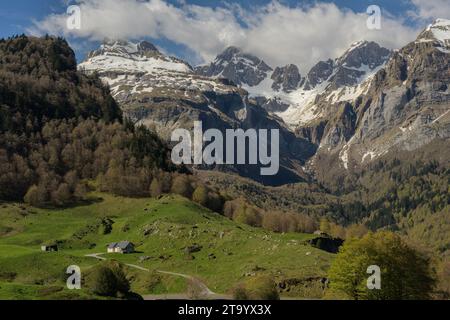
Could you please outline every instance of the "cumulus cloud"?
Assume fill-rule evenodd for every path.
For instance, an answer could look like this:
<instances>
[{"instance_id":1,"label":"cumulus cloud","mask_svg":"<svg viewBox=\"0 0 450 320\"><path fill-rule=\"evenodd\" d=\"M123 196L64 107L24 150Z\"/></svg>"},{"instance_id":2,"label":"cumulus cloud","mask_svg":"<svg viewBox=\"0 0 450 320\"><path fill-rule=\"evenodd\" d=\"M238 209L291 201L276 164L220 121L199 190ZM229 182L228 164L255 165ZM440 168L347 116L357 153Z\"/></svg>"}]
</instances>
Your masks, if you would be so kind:
<instances>
[{"instance_id":1,"label":"cumulus cloud","mask_svg":"<svg viewBox=\"0 0 450 320\"><path fill-rule=\"evenodd\" d=\"M366 13L356 13L350 10L343 10L332 4L319 4L309 7L290 8L277 3L272 4L258 11L247 32L247 40L246 47L250 50L264 56L278 64L294 61L306 71L316 61L340 56L353 42L361 40L373 40L389 48L399 48L415 38L418 31L403 25L398 21L386 16L382 18L381 30L369 30L366 23L368 18Z\"/></svg>"},{"instance_id":2,"label":"cumulus cloud","mask_svg":"<svg viewBox=\"0 0 450 320\"><path fill-rule=\"evenodd\" d=\"M290 7L275 1L267 5L246 9L236 5L227 5L215 8L189 4L183 1L177 7L161 0L79 0L82 16L81 30L67 30L66 25L66 14L51 15L40 21L36 21L30 31L34 33L48 33L99 41L104 38L137 39L141 38L166 39L185 46L206 62L210 61L227 46L235 45L262 58L273 67L290 63L296 63L304 73L317 61L340 56L354 41L365 40L373 40L389 48L399 48L415 38L419 31L404 24L401 20L386 13L382 17L382 30L369 30L366 26L368 15L364 12L360 13L342 9L331 3L318 3L308 6Z\"/></svg>"},{"instance_id":3,"label":"cumulus cloud","mask_svg":"<svg viewBox=\"0 0 450 320\"><path fill-rule=\"evenodd\" d=\"M411 16L417 19L422 20L429 21L434 20L438 18L445 18L450 19L450 4L448 0L411 0L412 4L415 6L415 10L410 11Z\"/></svg>"}]
</instances>

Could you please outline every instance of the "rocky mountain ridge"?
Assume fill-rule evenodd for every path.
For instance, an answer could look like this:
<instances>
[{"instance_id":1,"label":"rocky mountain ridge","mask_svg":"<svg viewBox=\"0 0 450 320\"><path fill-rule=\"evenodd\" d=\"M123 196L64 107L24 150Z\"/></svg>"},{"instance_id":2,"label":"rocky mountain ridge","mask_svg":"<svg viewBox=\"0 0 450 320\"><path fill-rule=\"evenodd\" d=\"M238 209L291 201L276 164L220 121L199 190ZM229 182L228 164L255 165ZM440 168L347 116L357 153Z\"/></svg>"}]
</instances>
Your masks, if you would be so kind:
<instances>
[{"instance_id":1,"label":"rocky mountain ridge","mask_svg":"<svg viewBox=\"0 0 450 320\"><path fill-rule=\"evenodd\" d=\"M203 120L207 127L222 129L229 128L278 128L282 130L282 159L287 170L280 182L295 182L289 176L306 177L305 171L316 177L318 172L328 170L330 163L344 172L365 164L390 152L419 148L437 138L444 139L449 137L449 37L449 20L439 19L423 31L415 41L396 51L386 49L373 42L363 41L355 43L339 58L319 62L303 77L295 65L273 68L262 60L235 47L228 48L210 64L193 68L181 60L163 55L152 45L147 43L133 44L126 42L105 42L99 50L93 52L79 67L88 72L97 72L110 85L113 94L129 118L153 128L167 139L174 128L182 127L191 128L194 120ZM245 176L254 178L252 173L241 173Z\"/></svg>"},{"instance_id":2,"label":"rocky mountain ridge","mask_svg":"<svg viewBox=\"0 0 450 320\"><path fill-rule=\"evenodd\" d=\"M125 41L106 41L100 48L89 55L87 60L79 65L79 69L87 73L96 72L110 86L113 96L121 106L125 116L131 119L137 124L143 124L153 129L166 140L170 140L172 132L178 128L192 129L195 121L202 121L204 130L214 128L223 131L230 128L255 129L280 129L280 137L281 169L277 177L260 177L258 166L240 166L223 167L224 170L237 172L241 175L254 178L260 182L278 184L286 182L297 182L306 179L300 167L315 153L315 147L305 139L297 136L285 126L281 120L270 114L249 98L247 92L229 80L198 75L189 65L175 58L168 57L143 42L137 44Z\"/></svg>"},{"instance_id":3,"label":"rocky mountain ridge","mask_svg":"<svg viewBox=\"0 0 450 320\"><path fill-rule=\"evenodd\" d=\"M374 42L361 41L353 44L342 56L333 60L319 61L305 76L301 75L297 66L292 64L282 67L271 68L262 60L233 47L228 48L209 65L195 68L196 73L216 78L225 77L244 89L267 110L282 118L286 124L293 128L306 124L320 117L327 110L320 110L317 106L316 99L320 96L331 102L350 101L362 93L366 87L365 82L379 70L387 61L391 55L391 51L381 47Z\"/></svg>"}]
</instances>

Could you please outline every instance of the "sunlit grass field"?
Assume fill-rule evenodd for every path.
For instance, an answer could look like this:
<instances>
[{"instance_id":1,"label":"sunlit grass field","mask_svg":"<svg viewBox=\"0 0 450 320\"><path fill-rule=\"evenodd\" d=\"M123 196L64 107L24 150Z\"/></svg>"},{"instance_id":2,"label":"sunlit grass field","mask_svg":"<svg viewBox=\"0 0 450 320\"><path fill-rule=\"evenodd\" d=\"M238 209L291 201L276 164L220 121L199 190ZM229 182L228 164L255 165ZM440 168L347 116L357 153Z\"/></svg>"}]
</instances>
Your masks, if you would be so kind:
<instances>
[{"instance_id":1,"label":"sunlit grass field","mask_svg":"<svg viewBox=\"0 0 450 320\"><path fill-rule=\"evenodd\" d=\"M78 265L85 271L100 262L96 259L85 255L102 253L104 258L116 260L148 269L181 273L201 279L210 289L218 293L228 293L239 282L256 273L268 273L279 279L297 279L324 277L334 255L311 247L305 242L314 236L303 234L277 234L239 224L178 196L167 196L160 199L136 199L117 197L105 194L93 194L89 203L66 209L38 209L19 204L8 203L0 205L0 299L41 299L47 293L49 298L89 298L89 293L82 290L76 294L65 290L61 292L49 289L42 294L42 289L54 286L64 287L67 266ZM162 284L150 289L143 283L148 276L145 271L127 268L134 291L140 294L178 293L186 289L186 280L172 276L161 276ZM136 244L136 253L127 255L115 254L106 254L106 247L109 243L127 240ZM58 242L59 252L41 252L41 244ZM202 247L198 252L188 253L185 248L194 245ZM103 224L104 220L112 222L112 229L107 231ZM305 293L317 297L319 293Z\"/></svg>"}]
</instances>

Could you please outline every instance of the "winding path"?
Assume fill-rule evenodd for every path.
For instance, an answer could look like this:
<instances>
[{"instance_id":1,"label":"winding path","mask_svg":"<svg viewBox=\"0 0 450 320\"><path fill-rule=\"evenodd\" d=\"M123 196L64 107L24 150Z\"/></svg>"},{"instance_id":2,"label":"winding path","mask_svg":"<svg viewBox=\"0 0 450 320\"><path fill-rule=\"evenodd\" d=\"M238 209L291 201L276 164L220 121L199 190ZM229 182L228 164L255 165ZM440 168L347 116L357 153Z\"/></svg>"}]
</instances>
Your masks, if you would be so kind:
<instances>
[{"instance_id":1,"label":"winding path","mask_svg":"<svg viewBox=\"0 0 450 320\"><path fill-rule=\"evenodd\" d=\"M231 296L224 295L218 294L209 289L201 280L192 276L180 273L170 272L166 271L156 270L156 272L177 277L181 277L185 279L189 280L193 282L200 288L201 292L200 294L201 296L211 300L226 300L231 299ZM146 300L189 300L188 294L184 293L178 294L172 294L150 295L145 295L142 297ZM99 260L106 261L108 258L103 257L104 253L97 253L93 254L84 255L87 257L94 258ZM137 265L131 264L124 264L128 267L147 272L150 272L151 270Z\"/></svg>"}]
</instances>

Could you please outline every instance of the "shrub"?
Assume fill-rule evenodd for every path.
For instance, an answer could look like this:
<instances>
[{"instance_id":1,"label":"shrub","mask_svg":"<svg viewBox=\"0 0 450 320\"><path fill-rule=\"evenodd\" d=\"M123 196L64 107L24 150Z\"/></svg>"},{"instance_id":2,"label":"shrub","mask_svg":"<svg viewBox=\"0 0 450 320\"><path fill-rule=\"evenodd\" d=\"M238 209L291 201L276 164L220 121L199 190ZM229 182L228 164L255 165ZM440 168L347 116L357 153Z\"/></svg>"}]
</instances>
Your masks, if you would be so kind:
<instances>
[{"instance_id":1,"label":"shrub","mask_svg":"<svg viewBox=\"0 0 450 320\"><path fill-rule=\"evenodd\" d=\"M450 299L450 259L448 258L444 258L444 261L440 264L438 273L439 283L438 289L444 299Z\"/></svg>"},{"instance_id":2,"label":"shrub","mask_svg":"<svg viewBox=\"0 0 450 320\"><path fill-rule=\"evenodd\" d=\"M196 188L192 196L192 200L197 203L205 207L208 207L209 202L209 198L208 193L209 192L207 188L201 185Z\"/></svg>"},{"instance_id":3,"label":"shrub","mask_svg":"<svg viewBox=\"0 0 450 320\"><path fill-rule=\"evenodd\" d=\"M114 274L111 269L105 266L99 266L89 274L88 278L86 282L87 287L95 294L100 296L104 296L115 297L117 294L117 280Z\"/></svg>"},{"instance_id":4,"label":"shrub","mask_svg":"<svg viewBox=\"0 0 450 320\"><path fill-rule=\"evenodd\" d=\"M150 188L150 196L154 198L157 198L162 195L162 189L160 184L157 178L154 178L151 183Z\"/></svg>"},{"instance_id":5,"label":"shrub","mask_svg":"<svg viewBox=\"0 0 450 320\"><path fill-rule=\"evenodd\" d=\"M190 199L192 195L193 190L190 182L188 177L184 175L178 175L173 181L172 187L171 190L172 193L177 194Z\"/></svg>"},{"instance_id":6,"label":"shrub","mask_svg":"<svg viewBox=\"0 0 450 320\"><path fill-rule=\"evenodd\" d=\"M234 214L234 219L236 222L246 224L255 227L260 227L262 224L262 219L261 214L259 211L252 207L250 207L246 205L242 205Z\"/></svg>"},{"instance_id":7,"label":"shrub","mask_svg":"<svg viewBox=\"0 0 450 320\"><path fill-rule=\"evenodd\" d=\"M52 192L51 199L52 197L52 202L58 206L63 206L71 201L72 197L68 184L64 183L63 183L61 184L60 184L56 191Z\"/></svg>"},{"instance_id":8,"label":"shrub","mask_svg":"<svg viewBox=\"0 0 450 320\"><path fill-rule=\"evenodd\" d=\"M224 200L222 196L221 195L214 192L210 192L208 196L209 198L207 207L211 210L218 213L222 213L223 211L224 204Z\"/></svg>"},{"instance_id":9,"label":"shrub","mask_svg":"<svg viewBox=\"0 0 450 320\"><path fill-rule=\"evenodd\" d=\"M282 232L282 228L279 214L275 212L268 212L264 214L262 222L262 225L264 229L274 232Z\"/></svg>"},{"instance_id":10,"label":"shrub","mask_svg":"<svg viewBox=\"0 0 450 320\"><path fill-rule=\"evenodd\" d=\"M244 283L237 286L233 291L233 297L237 300L279 300L280 298L274 279L270 276L266 275L259 275L249 279Z\"/></svg>"},{"instance_id":11,"label":"shrub","mask_svg":"<svg viewBox=\"0 0 450 320\"><path fill-rule=\"evenodd\" d=\"M361 238L368 233L368 228L365 226L361 224L354 224L347 227L346 234L346 239L355 238Z\"/></svg>"},{"instance_id":12,"label":"shrub","mask_svg":"<svg viewBox=\"0 0 450 320\"><path fill-rule=\"evenodd\" d=\"M41 192L38 187L39 186L34 185L29 188L29 189L24 198L25 203L26 203L32 206L39 207L43 206L45 202L45 200Z\"/></svg>"},{"instance_id":13,"label":"shrub","mask_svg":"<svg viewBox=\"0 0 450 320\"><path fill-rule=\"evenodd\" d=\"M124 271L123 272L123 267L119 262L115 261L110 261L109 260L108 265L110 269L113 273L116 279L116 290L121 293L125 294L129 292L130 290L130 284L126 277L126 275Z\"/></svg>"},{"instance_id":14,"label":"shrub","mask_svg":"<svg viewBox=\"0 0 450 320\"><path fill-rule=\"evenodd\" d=\"M224 216L228 217L229 219L233 219L234 215L234 214L241 204L241 200L239 199L235 199L237 200L230 200L225 202L223 206L223 210Z\"/></svg>"},{"instance_id":15,"label":"shrub","mask_svg":"<svg viewBox=\"0 0 450 320\"><path fill-rule=\"evenodd\" d=\"M234 288L232 292L233 299L236 300L250 300L248 294L247 290L245 289L244 285L240 284Z\"/></svg>"},{"instance_id":16,"label":"shrub","mask_svg":"<svg viewBox=\"0 0 450 320\"><path fill-rule=\"evenodd\" d=\"M99 296L116 297L119 295L127 295L130 290L130 284L126 277L121 264L115 261L108 261L96 267L87 275L85 283L88 288L95 294L99 295Z\"/></svg>"},{"instance_id":17,"label":"shrub","mask_svg":"<svg viewBox=\"0 0 450 320\"><path fill-rule=\"evenodd\" d=\"M160 171L158 176L158 180L160 184L162 192L163 193L168 193L171 191L172 185L172 174L168 172Z\"/></svg>"},{"instance_id":18,"label":"shrub","mask_svg":"<svg viewBox=\"0 0 450 320\"><path fill-rule=\"evenodd\" d=\"M428 259L416 250L408 246L397 234L390 232L367 233L362 239L349 239L340 250L329 271L330 289L355 300L412 300L429 299L435 283L434 276ZM368 290L367 285L368 276L367 268L372 265L380 266L381 272L381 290Z\"/></svg>"}]
</instances>

